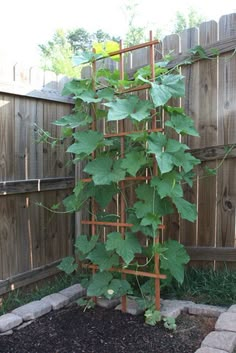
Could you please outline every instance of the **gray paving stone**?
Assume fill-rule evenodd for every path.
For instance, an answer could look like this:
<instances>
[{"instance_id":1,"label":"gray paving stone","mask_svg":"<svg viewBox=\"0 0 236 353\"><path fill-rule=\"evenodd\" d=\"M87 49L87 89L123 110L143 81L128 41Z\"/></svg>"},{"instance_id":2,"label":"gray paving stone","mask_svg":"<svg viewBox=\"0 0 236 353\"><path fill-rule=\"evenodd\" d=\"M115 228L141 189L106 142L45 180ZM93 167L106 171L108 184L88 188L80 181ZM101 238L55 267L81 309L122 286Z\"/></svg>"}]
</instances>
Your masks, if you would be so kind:
<instances>
[{"instance_id":1,"label":"gray paving stone","mask_svg":"<svg viewBox=\"0 0 236 353\"><path fill-rule=\"evenodd\" d=\"M12 313L20 316L25 321L27 321L35 319L46 314L51 311L52 307L51 304L48 303L40 300L41 301L34 301L18 308L13 310Z\"/></svg>"},{"instance_id":2,"label":"gray paving stone","mask_svg":"<svg viewBox=\"0 0 236 353\"><path fill-rule=\"evenodd\" d=\"M53 310L57 310L65 306L69 303L69 298L64 295L63 295L59 293L53 293L55 294L51 294L42 298L41 300L46 302L50 304L52 306Z\"/></svg>"},{"instance_id":3,"label":"gray paving stone","mask_svg":"<svg viewBox=\"0 0 236 353\"><path fill-rule=\"evenodd\" d=\"M111 299L110 300L105 298L98 298L97 301L97 305L101 307L107 308L108 309L116 307L121 301L119 298Z\"/></svg>"},{"instance_id":4,"label":"gray paving stone","mask_svg":"<svg viewBox=\"0 0 236 353\"><path fill-rule=\"evenodd\" d=\"M2 333L0 333L0 336L10 335L13 334L13 330L10 330L6 331Z\"/></svg>"},{"instance_id":5,"label":"gray paving stone","mask_svg":"<svg viewBox=\"0 0 236 353\"><path fill-rule=\"evenodd\" d=\"M214 331L210 333L209 333L202 342L201 347L209 347L224 350L229 353L233 353L234 349L236 346L236 333L232 332L224 331Z\"/></svg>"},{"instance_id":6,"label":"gray paving stone","mask_svg":"<svg viewBox=\"0 0 236 353\"><path fill-rule=\"evenodd\" d=\"M193 305L194 303L190 301L172 300L161 300L161 312L162 316L169 317L177 318L181 313L182 312L187 311L189 306Z\"/></svg>"},{"instance_id":7,"label":"gray paving stone","mask_svg":"<svg viewBox=\"0 0 236 353\"><path fill-rule=\"evenodd\" d=\"M20 326L16 327L16 330L19 330L24 328L28 326L34 322L34 320L29 320L31 321L23 322Z\"/></svg>"},{"instance_id":8,"label":"gray paving stone","mask_svg":"<svg viewBox=\"0 0 236 353\"><path fill-rule=\"evenodd\" d=\"M231 306L230 306L228 310L228 312L231 312L236 313L236 304Z\"/></svg>"},{"instance_id":9,"label":"gray paving stone","mask_svg":"<svg viewBox=\"0 0 236 353\"><path fill-rule=\"evenodd\" d=\"M144 311L144 310L140 308L135 300L128 298L127 301L127 308L126 312L132 315L138 315L143 313ZM117 310L122 310L122 304L120 304L116 307L114 308Z\"/></svg>"},{"instance_id":10,"label":"gray paving stone","mask_svg":"<svg viewBox=\"0 0 236 353\"><path fill-rule=\"evenodd\" d=\"M205 347L201 348L194 352L197 353L227 353L227 351L223 350L221 350L213 348L208 347Z\"/></svg>"},{"instance_id":11,"label":"gray paving stone","mask_svg":"<svg viewBox=\"0 0 236 353\"><path fill-rule=\"evenodd\" d=\"M86 289L84 288L79 284L76 284L60 291L59 294L61 294L68 298L69 298L70 301L73 301L85 295L86 295Z\"/></svg>"},{"instance_id":12,"label":"gray paving stone","mask_svg":"<svg viewBox=\"0 0 236 353\"><path fill-rule=\"evenodd\" d=\"M221 314L216 323L215 328L216 330L223 331L229 331L236 332L236 313L228 312L224 312L226 313Z\"/></svg>"},{"instance_id":13,"label":"gray paving stone","mask_svg":"<svg viewBox=\"0 0 236 353\"><path fill-rule=\"evenodd\" d=\"M210 317L218 317L223 313L227 311L227 308L217 306L201 304L193 304L188 307L188 310L189 314L198 315L202 315Z\"/></svg>"},{"instance_id":14,"label":"gray paving stone","mask_svg":"<svg viewBox=\"0 0 236 353\"><path fill-rule=\"evenodd\" d=\"M0 333L2 333L12 329L13 328L21 324L23 320L22 320L21 316L19 316L15 314L11 313L6 313L8 314L1 315L0 318Z\"/></svg>"}]
</instances>

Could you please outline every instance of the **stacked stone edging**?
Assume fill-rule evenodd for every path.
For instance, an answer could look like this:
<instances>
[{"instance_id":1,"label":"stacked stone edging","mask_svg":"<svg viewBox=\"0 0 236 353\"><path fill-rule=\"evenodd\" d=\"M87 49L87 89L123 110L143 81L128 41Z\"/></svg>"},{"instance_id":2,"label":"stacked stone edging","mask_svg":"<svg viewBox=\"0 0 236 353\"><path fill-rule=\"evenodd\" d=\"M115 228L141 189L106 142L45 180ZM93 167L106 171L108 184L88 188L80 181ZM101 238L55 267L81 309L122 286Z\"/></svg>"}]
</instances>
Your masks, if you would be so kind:
<instances>
[{"instance_id":1,"label":"stacked stone edging","mask_svg":"<svg viewBox=\"0 0 236 353\"><path fill-rule=\"evenodd\" d=\"M202 342L201 347L194 353L234 353L236 348L236 304L228 308L202 304L196 304L190 301L172 300L165 300L161 299L161 312L162 316L166 316L177 318L183 311L193 315L198 315L218 318L215 327L215 331L209 333ZM15 309L10 313L0 316L0 336L12 334L16 330L20 329L28 325L36 319L48 313L52 310L57 310L62 308L74 301L86 295L86 290L79 284L75 284L59 292L48 295L37 301L32 302ZM96 304L106 308L114 308L121 311L120 299L107 300L99 297ZM128 299L127 304L127 312L133 315L138 315L144 311L139 308L134 300Z\"/></svg>"}]
</instances>

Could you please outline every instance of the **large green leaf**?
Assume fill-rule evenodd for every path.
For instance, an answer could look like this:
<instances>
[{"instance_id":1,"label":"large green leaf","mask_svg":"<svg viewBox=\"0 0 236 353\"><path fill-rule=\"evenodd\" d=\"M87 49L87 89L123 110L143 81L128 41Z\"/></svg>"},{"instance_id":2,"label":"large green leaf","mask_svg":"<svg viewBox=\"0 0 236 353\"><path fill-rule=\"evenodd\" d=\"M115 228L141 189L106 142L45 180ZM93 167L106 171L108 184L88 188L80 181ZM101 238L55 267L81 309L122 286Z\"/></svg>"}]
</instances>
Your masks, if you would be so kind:
<instances>
[{"instance_id":1,"label":"large green leaf","mask_svg":"<svg viewBox=\"0 0 236 353\"><path fill-rule=\"evenodd\" d=\"M167 137L163 134L159 132L155 133L151 133L148 138L148 153L152 153L156 155L160 155L163 151L163 148L166 146L167 142Z\"/></svg>"},{"instance_id":2,"label":"large green leaf","mask_svg":"<svg viewBox=\"0 0 236 353\"><path fill-rule=\"evenodd\" d=\"M184 96L185 91L184 78L182 75L174 75L171 74L167 75L162 75L162 76L158 78L157 82L151 83L151 86L150 93L155 107L157 107L165 105L171 97L180 97Z\"/></svg>"},{"instance_id":3,"label":"large green leaf","mask_svg":"<svg viewBox=\"0 0 236 353\"><path fill-rule=\"evenodd\" d=\"M126 154L124 159L122 159L121 164L122 168L127 170L127 172L133 176L136 176L138 170L142 167L147 164L147 160L145 155L144 152L133 151L131 152Z\"/></svg>"},{"instance_id":4,"label":"large green leaf","mask_svg":"<svg viewBox=\"0 0 236 353\"><path fill-rule=\"evenodd\" d=\"M77 96L88 89L91 85L91 80L85 79L73 79L65 84L62 91L62 95L73 95Z\"/></svg>"},{"instance_id":5,"label":"large green leaf","mask_svg":"<svg viewBox=\"0 0 236 353\"><path fill-rule=\"evenodd\" d=\"M166 87L168 87L169 92L171 93L172 97L183 97L185 94L185 87L184 76L179 74L170 74L166 75L162 75L161 78L161 84Z\"/></svg>"},{"instance_id":6,"label":"large green leaf","mask_svg":"<svg viewBox=\"0 0 236 353\"><path fill-rule=\"evenodd\" d=\"M92 122L92 117L85 113L80 111L73 114L64 116L61 118L52 123L58 126L69 126L73 129L75 128L84 126Z\"/></svg>"},{"instance_id":7,"label":"large green leaf","mask_svg":"<svg viewBox=\"0 0 236 353\"><path fill-rule=\"evenodd\" d=\"M78 65L78 66L83 64L90 63L98 59L103 57L103 55L94 53L92 51L90 52L81 52L80 54L73 57L73 61L74 65Z\"/></svg>"},{"instance_id":8,"label":"large green leaf","mask_svg":"<svg viewBox=\"0 0 236 353\"><path fill-rule=\"evenodd\" d=\"M112 197L119 192L116 184L112 183L109 185L95 185L93 186L94 190L94 197L98 204L103 208L104 208L112 201Z\"/></svg>"},{"instance_id":9,"label":"large green leaf","mask_svg":"<svg viewBox=\"0 0 236 353\"><path fill-rule=\"evenodd\" d=\"M161 198L162 199L167 196L171 197L182 197L183 195L183 191L181 186L179 182L181 178L180 174L175 171L172 171L172 172L164 174L163 175L158 177L154 177L151 182L151 185L156 187L156 189Z\"/></svg>"},{"instance_id":10,"label":"large green leaf","mask_svg":"<svg viewBox=\"0 0 236 353\"><path fill-rule=\"evenodd\" d=\"M157 215L157 220L159 216L162 216L173 213L173 208L171 202L166 198L161 199L154 187L153 187L148 184L141 184L136 190L137 197L142 201L137 201L134 205L135 215L136 213L137 218L144 218L148 217L148 219L150 219L149 215L153 215L153 214Z\"/></svg>"},{"instance_id":11,"label":"large green leaf","mask_svg":"<svg viewBox=\"0 0 236 353\"><path fill-rule=\"evenodd\" d=\"M76 263L75 262L75 258L71 256L70 256L63 258L63 259L59 265L58 264L57 268L63 271L68 275L73 273L78 268L78 264Z\"/></svg>"},{"instance_id":12,"label":"large green leaf","mask_svg":"<svg viewBox=\"0 0 236 353\"><path fill-rule=\"evenodd\" d=\"M95 235L91 236L91 237L89 240L87 235L79 235L77 239L76 240L75 244L75 248L79 251L84 254L87 254L91 252L95 247L97 243L99 236Z\"/></svg>"},{"instance_id":13,"label":"large green leaf","mask_svg":"<svg viewBox=\"0 0 236 353\"><path fill-rule=\"evenodd\" d=\"M196 129L195 129L193 120L189 117L184 114L185 113L179 113L173 112L169 115L171 116L171 120L166 121L165 126L173 128L178 134L184 135L189 134L187 135L197 136L198 138L199 134Z\"/></svg>"},{"instance_id":14,"label":"large green leaf","mask_svg":"<svg viewBox=\"0 0 236 353\"><path fill-rule=\"evenodd\" d=\"M101 101L102 99L103 98L99 98L96 92L97 91L95 91L91 88L84 91L80 94L75 97L78 98L87 103L96 103Z\"/></svg>"},{"instance_id":15,"label":"large green leaf","mask_svg":"<svg viewBox=\"0 0 236 353\"><path fill-rule=\"evenodd\" d=\"M87 258L91 260L93 263L98 265L101 272L102 271L107 270L111 268L113 266L118 266L119 264L119 257L117 254L110 252L105 249L105 245L102 243L98 243L94 249L87 255Z\"/></svg>"},{"instance_id":16,"label":"large green leaf","mask_svg":"<svg viewBox=\"0 0 236 353\"><path fill-rule=\"evenodd\" d=\"M114 102L109 103L105 103L105 107L106 106L110 108L108 114L108 121L121 120L129 117L137 121L141 121L150 118L150 111L153 107L150 101L144 100L139 99L139 97L135 95L131 95L126 98L122 99L117 98Z\"/></svg>"},{"instance_id":17,"label":"large green leaf","mask_svg":"<svg viewBox=\"0 0 236 353\"><path fill-rule=\"evenodd\" d=\"M103 143L103 134L99 132L91 130L87 130L89 131L79 131L74 134L74 138L75 138L77 142L71 145L70 146L67 150L67 152L77 154L77 155L84 154L88 155L92 153L97 147L98 145Z\"/></svg>"},{"instance_id":18,"label":"large green leaf","mask_svg":"<svg viewBox=\"0 0 236 353\"><path fill-rule=\"evenodd\" d=\"M190 153L186 153L182 150L179 151L173 154L173 162L176 166L181 167L182 167L185 172L186 173L187 173L192 170L194 166L200 164L201 162L200 160L196 158L192 155Z\"/></svg>"},{"instance_id":19,"label":"large green leaf","mask_svg":"<svg viewBox=\"0 0 236 353\"><path fill-rule=\"evenodd\" d=\"M161 269L168 270L169 270L171 274L179 283L183 283L184 277L184 265L188 263L190 259L190 258L185 249L184 246L177 241L173 240L169 240L163 243L163 247L167 249L163 252L159 252L160 256L160 263Z\"/></svg>"},{"instance_id":20,"label":"large green leaf","mask_svg":"<svg viewBox=\"0 0 236 353\"><path fill-rule=\"evenodd\" d=\"M105 294L109 288L109 284L113 278L112 274L109 272L103 271L105 272L99 272L94 274L92 278L91 282L88 286L87 291L87 295L92 297L93 296L100 296Z\"/></svg>"},{"instance_id":21,"label":"large green leaf","mask_svg":"<svg viewBox=\"0 0 236 353\"><path fill-rule=\"evenodd\" d=\"M118 255L121 256L127 265L134 259L135 255L135 253L141 253L141 246L136 236L131 233L126 233L126 235L124 239L122 237L121 233L117 232L112 232L107 235L106 249L109 251L110 250L115 250Z\"/></svg>"},{"instance_id":22,"label":"large green leaf","mask_svg":"<svg viewBox=\"0 0 236 353\"><path fill-rule=\"evenodd\" d=\"M95 185L109 185L113 182L117 182L124 179L126 171L121 168L121 160L113 160L108 157L102 157L94 160L88 163L84 169L85 172L92 175L93 180Z\"/></svg>"},{"instance_id":23,"label":"large green leaf","mask_svg":"<svg viewBox=\"0 0 236 353\"><path fill-rule=\"evenodd\" d=\"M197 214L196 205L191 203L184 199L180 197L173 197L172 199L178 211L181 215L182 218L190 221L193 222L196 220L197 216Z\"/></svg>"}]
</instances>

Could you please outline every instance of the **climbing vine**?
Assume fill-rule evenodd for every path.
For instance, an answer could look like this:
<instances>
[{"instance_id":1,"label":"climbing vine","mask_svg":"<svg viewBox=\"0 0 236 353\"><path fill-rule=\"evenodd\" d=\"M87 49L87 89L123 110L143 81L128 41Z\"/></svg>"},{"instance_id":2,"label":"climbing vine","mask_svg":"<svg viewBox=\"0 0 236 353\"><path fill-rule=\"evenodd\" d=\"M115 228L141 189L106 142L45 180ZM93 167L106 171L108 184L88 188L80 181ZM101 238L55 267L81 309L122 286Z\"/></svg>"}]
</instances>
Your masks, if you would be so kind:
<instances>
[{"instance_id":1,"label":"climbing vine","mask_svg":"<svg viewBox=\"0 0 236 353\"><path fill-rule=\"evenodd\" d=\"M126 219L133 226L125 233L125 237L118 231L107 234L104 242L100 241L101 234L78 234L75 246L80 262L92 263L98 266L98 271L85 282L88 296L104 296L108 299L134 293L133 282L119 277L116 273L110 273L109 268L119 266L121 258L124 267L137 269L141 266L152 267L154 254L159 253L161 271L167 275L167 279L173 277L182 284L184 277L184 265L188 263L189 257L184 248L178 241L170 240L156 244L154 240L164 217L177 211L182 219L194 222L197 216L196 206L184 199L183 186L185 182L192 188L194 175L193 168L201 162L188 152L189 147L180 141L185 135L199 136L192 119L186 115L183 108L170 105L171 98L180 98L185 96L184 77L179 73L178 68L168 70L168 61L163 60L155 64L155 80L151 80L151 70L149 66L139 69L131 79L125 74L124 79L120 79L118 70L110 70L100 64L98 69L89 78L72 80L66 84L63 90L63 95L73 95L75 102L73 113L57 120L53 123L63 128L63 138L68 137L73 140L66 152L73 154L75 164L84 162L83 172L87 174L87 181L79 180L71 194L62 201L66 212L77 212L86 207L90 211L90 199L94 198L97 205L97 212L93 216L98 221L117 221L120 215L107 213L107 208L115 196L121 192L119 184L124 178L141 176L148 172L150 179L149 183L134 184L135 200L132 206L127 200ZM110 134L108 138L103 132L90 129L95 115L97 121L102 118L106 123L130 120L134 129L124 137L124 155L120 154L121 147L119 138L112 136L113 124L107 124ZM159 319L153 318L150 299L154 292L153 280L149 279L137 284L143 297L149 297L149 304L145 303L151 311L146 313L147 322L154 323ZM76 60L78 64L94 65L96 61L101 59L101 54L85 53ZM69 273L75 271L78 265L73 257L66 257L58 267ZM148 97L142 98L129 92L129 88L137 87L147 83ZM147 260L144 266L135 261L136 254L143 254ZM136 235L140 231L147 239L148 246L143 246ZM165 129L158 131L149 131L154 116L156 125ZM180 136L177 140L169 137L172 130ZM158 173L153 174L153 157L156 161Z\"/></svg>"}]
</instances>

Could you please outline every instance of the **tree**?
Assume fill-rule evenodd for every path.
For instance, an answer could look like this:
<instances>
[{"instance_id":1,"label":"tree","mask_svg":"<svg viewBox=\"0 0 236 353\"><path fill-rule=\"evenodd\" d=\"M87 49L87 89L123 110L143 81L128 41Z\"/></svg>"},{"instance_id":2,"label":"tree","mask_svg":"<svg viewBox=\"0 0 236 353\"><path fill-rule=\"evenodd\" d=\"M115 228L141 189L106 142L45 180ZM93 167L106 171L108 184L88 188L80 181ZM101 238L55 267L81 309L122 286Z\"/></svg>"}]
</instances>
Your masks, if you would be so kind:
<instances>
[{"instance_id":1,"label":"tree","mask_svg":"<svg viewBox=\"0 0 236 353\"><path fill-rule=\"evenodd\" d=\"M138 12L138 8L139 4L134 0L128 0L126 5L124 6L123 11L128 21L128 30L125 37L124 43L126 47L142 43L146 40L145 33L146 28L144 27L138 26L136 23Z\"/></svg>"},{"instance_id":2,"label":"tree","mask_svg":"<svg viewBox=\"0 0 236 353\"><path fill-rule=\"evenodd\" d=\"M175 20L174 23L174 28L173 33L180 33L185 29L193 27L199 26L200 23L204 21L204 17L200 14L197 11L197 10L191 7L192 8L189 8L186 14L184 14L178 11L176 14Z\"/></svg>"},{"instance_id":3,"label":"tree","mask_svg":"<svg viewBox=\"0 0 236 353\"><path fill-rule=\"evenodd\" d=\"M74 67L72 62L72 58L74 54L73 49L71 45L68 41L66 34L62 29L58 29L53 36L52 40L49 41L45 44L40 44L39 47L41 51L41 67L45 70L53 71L57 74L63 74L69 77L80 77L80 70L78 67Z\"/></svg>"},{"instance_id":4,"label":"tree","mask_svg":"<svg viewBox=\"0 0 236 353\"><path fill-rule=\"evenodd\" d=\"M52 71L58 74L63 74L69 77L80 77L81 67L75 67L72 60L73 56L79 52L83 51L87 51L92 49L93 43L98 42L105 42L111 40L118 42L119 38L112 37L107 33L104 32L100 29L93 33L90 33L83 28L78 28L76 29L65 32L61 29L56 30L55 34L54 34L52 39L45 44L40 44L39 46L41 53L40 52L41 60L41 66L43 69Z\"/></svg>"}]
</instances>

